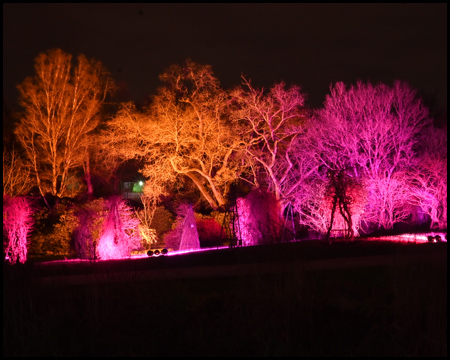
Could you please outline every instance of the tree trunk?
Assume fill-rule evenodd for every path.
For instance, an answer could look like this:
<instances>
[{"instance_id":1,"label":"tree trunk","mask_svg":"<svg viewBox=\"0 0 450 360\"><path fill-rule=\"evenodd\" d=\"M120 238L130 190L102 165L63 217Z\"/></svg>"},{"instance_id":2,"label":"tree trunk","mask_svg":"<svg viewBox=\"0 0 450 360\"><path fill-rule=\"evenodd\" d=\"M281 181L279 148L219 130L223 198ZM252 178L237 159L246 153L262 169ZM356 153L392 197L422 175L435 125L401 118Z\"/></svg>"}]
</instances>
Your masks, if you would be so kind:
<instances>
[{"instance_id":1,"label":"tree trunk","mask_svg":"<svg viewBox=\"0 0 450 360\"><path fill-rule=\"evenodd\" d=\"M93 189L91 175L90 168L89 155L89 154L86 150L85 163L85 170L84 168L85 174L85 179L87 187L87 195L90 200L93 196Z\"/></svg>"},{"instance_id":2,"label":"tree trunk","mask_svg":"<svg viewBox=\"0 0 450 360\"><path fill-rule=\"evenodd\" d=\"M327 233L326 238L327 242L331 243L330 242L329 240L334 220L335 211L336 211L337 202L338 198L337 199L337 194L335 194L333 200L333 205L331 214L330 223Z\"/></svg>"}]
</instances>

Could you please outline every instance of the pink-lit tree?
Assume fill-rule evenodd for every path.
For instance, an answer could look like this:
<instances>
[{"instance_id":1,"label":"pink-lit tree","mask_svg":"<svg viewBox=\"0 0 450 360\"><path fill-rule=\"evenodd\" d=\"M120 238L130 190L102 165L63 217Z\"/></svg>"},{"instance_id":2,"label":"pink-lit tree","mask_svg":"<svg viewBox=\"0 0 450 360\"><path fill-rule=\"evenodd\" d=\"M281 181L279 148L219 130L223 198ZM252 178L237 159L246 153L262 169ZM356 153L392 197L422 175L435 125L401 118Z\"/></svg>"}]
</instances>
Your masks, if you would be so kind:
<instances>
[{"instance_id":1,"label":"pink-lit tree","mask_svg":"<svg viewBox=\"0 0 450 360\"><path fill-rule=\"evenodd\" d=\"M355 179L350 177L343 171L340 179L336 171L332 177L330 173L324 174L312 173L311 176L301 183L294 194L295 196L292 204L299 215L300 223L322 234L329 234L333 229L333 236L341 235L351 237L360 235L360 220L363 214L367 196L365 186Z\"/></svg>"},{"instance_id":2,"label":"pink-lit tree","mask_svg":"<svg viewBox=\"0 0 450 360\"><path fill-rule=\"evenodd\" d=\"M235 108L232 114L234 121L246 148L247 158L247 166L251 167L252 182L256 187L264 186L274 193L276 200L280 202L282 211L290 202L289 198L302 180L297 163L298 158L295 152L295 143L305 130L305 111L304 106L305 96L296 85L287 89L284 83L275 84L269 91L253 88L249 80L243 77L243 86L233 91L232 95ZM260 180L259 176L259 168L265 173L265 177Z\"/></svg>"},{"instance_id":3,"label":"pink-lit tree","mask_svg":"<svg viewBox=\"0 0 450 360\"><path fill-rule=\"evenodd\" d=\"M315 134L318 158L322 168L333 170L346 170L348 174L366 185L368 200L361 220L373 223L386 229L392 228L395 223L406 220L410 213L411 193L408 189L407 179L404 175L413 164L416 154L415 150L420 132L430 123L428 110L417 97L416 92L405 83L397 82L391 87L384 84L375 85L359 82L354 86L347 87L342 83L338 83L331 87L331 94L327 96L323 109L318 111L313 130Z\"/></svg>"},{"instance_id":4,"label":"pink-lit tree","mask_svg":"<svg viewBox=\"0 0 450 360\"><path fill-rule=\"evenodd\" d=\"M113 196L107 200L108 215L103 224L102 231L96 248L97 256L100 260L115 259L129 257L133 250L138 250L141 246L141 238L139 230L139 221L134 215L133 211L120 196Z\"/></svg>"},{"instance_id":5,"label":"pink-lit tree","mask_svg":"<svg viewBox=\"0 0 450 360\"><path fill-rule=\"evenodd\" d=\"M430 127L423 134L421 138L421 148L414 167L409 173L410 179L412 183L410 189L413 195L412 200L412 204L419 206L431 219L431 229L447 229L447 223L447 129L441 129Z\"/></svg>"},{"instance_id":6,"label":"pink-lit tree","mask_svg":"<svg viewBox=\"0 0 450 360\"><path fill-rule=\"evenodd\" d=\"M3 222L4 244L4 251L6 260L12 264L17 262L24 263L27 258L27 241L33 224L33 220L32 216L33 212L30 202L27 198L19 196L12 198L7 195L3 195Z\"/></svg>"}]
</instances>

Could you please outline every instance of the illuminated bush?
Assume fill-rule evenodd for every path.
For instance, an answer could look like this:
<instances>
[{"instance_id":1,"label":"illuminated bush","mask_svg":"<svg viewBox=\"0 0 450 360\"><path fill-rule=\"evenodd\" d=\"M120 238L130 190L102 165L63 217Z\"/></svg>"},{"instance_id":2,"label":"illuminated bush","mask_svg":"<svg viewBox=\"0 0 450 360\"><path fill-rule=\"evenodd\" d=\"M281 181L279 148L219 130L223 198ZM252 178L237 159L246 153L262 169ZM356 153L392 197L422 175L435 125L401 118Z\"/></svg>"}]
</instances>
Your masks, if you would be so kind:
<instances>
[{"instance_id":1,"label":"illuminated bush","mask_svg":"<svg viewBox=\"0 0 450 360\"><path fill-rule=\"evenodd\" d=\"M174 217L171 212L167 210L164 206L158 206L155 211L151 224L151 228L154 229L159 240L163 240L162 239L165 233L172 229L172 225L174 224Z\"/></svg>"},{"instance_id":2,"label":"illuminated bush","mask_svg":"<svg viewBox=\"0 0 450 360\"><path fill-rule=\"evenodd\" d=\"M103 224L106 220L108 213L107 201L101 198L87 203L79 207L75 214L78 220L78 225L74 232L74 243L77 256L82 259L95 259L95 249L100 237L102 230Z\"/></svg>"},{"instance_id":3,"label":"illuminated bush","mask_svg":"<svg viewBox=\"0 0 450 360\"><path fill-rule=\"evenodd\" d=\"M125 200L118 196L114 196L106 200L108 211L108 215L103 223L102 230L97 247L96 252L98 258L103 260L110 259L116 259L130 256L132 251L141 248L141 238L139 230L139 220L135 218L133 210L126 204Z\"/></svg>"},{"instance_id":4,"label":"illuminated bush","mask_svg":"<svg viewBox=\"0 0 450 360\"><path fill-rule=\"evenodd\" d=\"M180 243L179 250L192 250L199 249L200 247L199 237L197 229L194 211L192 205L189 205L186 210L182 210L185 212L183 224L183 228L182 235Z\"/></svg>"},{"instance_id":5,"label":"illuminated bush","mask_svg":"<svg viewBox=\"0 0 450 360\"><path fill-rule=\"evenodd\" d=\"M281 221L280 216L280 205L272 193L258 189L251 192L244 198L237 198L238 218L238 224L235 224L235 229L238 229L236 236L242 238L242 245L247 246L268 244L278 242L280 238Z\"/></svg>"},{"instance_id":6,"label":"illuminated bush","mask_svg":"<svg viewBox=\"0 0 450 360\"><path fill-rule=\"evenodd\" d=\"M70 201L66 199L61 199L53 208L51 212L47 207L41 209L34 214L35 224L35 230L32 234L30 248L30 253L37 255L53 256L60 255L66 256L71 255L71 244L73 231L78 227L78 220L74 213L76 209L74 204Z\"/></svg>"},{"instance_id":7,"label":"illuminated bush","mask_svg":"<svg viewBox=\"0 0 450 360\"><path fill-rule=\"evenodd\" d=\"M4 243L4 251L6 260L13 264L17 261L24 263L27 258L27 239L33 223L32 210L29 199L22 197L11 198L8 196L4 196L3 201L3 221Z\"/></svg>"}]
</instances>

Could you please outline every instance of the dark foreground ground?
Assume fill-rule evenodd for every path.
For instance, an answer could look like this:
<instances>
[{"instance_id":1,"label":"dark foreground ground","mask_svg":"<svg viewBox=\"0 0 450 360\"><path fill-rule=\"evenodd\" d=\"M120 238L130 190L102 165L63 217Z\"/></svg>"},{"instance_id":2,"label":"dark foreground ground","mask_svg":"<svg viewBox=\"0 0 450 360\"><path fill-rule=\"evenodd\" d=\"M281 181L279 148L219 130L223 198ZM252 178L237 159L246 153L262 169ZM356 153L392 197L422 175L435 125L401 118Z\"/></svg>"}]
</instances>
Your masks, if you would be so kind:
<instances>
[{"instance_id":1,"label":"dark foreground ground","mask_svg":"<svg viewBox=\"0 0 450 360\"><path fill-rule=\"evenodd\" d=\"M178 256L90 263L62 262L43 264L29 262L24 265L3 267L3 356L443 356L447 357L447 243L408 244L374 241L327 244L319 240L262 247L240 248Z\"/></svg>"}]
</instances>

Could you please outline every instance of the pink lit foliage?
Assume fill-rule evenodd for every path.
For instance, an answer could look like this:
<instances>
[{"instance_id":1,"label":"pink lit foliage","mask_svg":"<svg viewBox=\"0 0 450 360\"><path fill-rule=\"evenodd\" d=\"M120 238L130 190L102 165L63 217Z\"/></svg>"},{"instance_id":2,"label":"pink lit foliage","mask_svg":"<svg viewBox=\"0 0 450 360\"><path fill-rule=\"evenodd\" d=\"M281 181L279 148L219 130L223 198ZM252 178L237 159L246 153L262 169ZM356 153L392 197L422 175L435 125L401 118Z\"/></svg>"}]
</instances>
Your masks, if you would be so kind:
<instances>
[{"instance_id":1,"label":"pink lit foliage","mask_svg":"<svg viewBox=\"0 0 450 360\"><path fill-rule=\"evenodd\" d=\"M102 231L96 250L98 258L102 260L113 259L117 259L131 256L131 252L140 248L141 244L141 239L139 229L139 220L134 217L134 212L120 196L113 196L107 200L107 203L109 211L106 219L103 224Z\"/></svg>"},{"instance_id":2,"label":"pink lit foliage","mask_svg":"<svg viewBox=\"0 0 450 360\"><path fill-rule=\"evenodd\" d=\"M96 246L99 240L103 226L109 214L108 207L108 201L101 198L89 202L80 207L75 214L77 218L78 224L77 228L74 230L73 235L75 245L75 249L79 258L84 259L95 259Z\"/></svg>"},{"instance_id":3,"label":"pink lit foliage","mask_svg":"<svg viewBox=\"0 0 450 360\"><path fill-rule=\"evenodd\" d=\"M194 211L192 206L190 204L186 210L186 214L184 218L183 230L180 243L179 250L183 251L184 250L196 250L200 248L200 245L198 233L196 225L196 221Z\"/></svg>"},{"instance_id":4,"label":"pink lit foliage","mask_svg":"<svg viewBox=\"0 0 450 360\"><path fill-rule=\"evenodd\" d=\"M251 191L245 198L238 198L237 201L238 216L235 221L236 236L242 240L242 245L247 246L268 244L280 241L281 229L282 221L280 215L280 203L272 193L259 189Z\"/></svg>"},{"instance_id":5,"label":"pink lit foliage","mask_svg":"<svg viewBox=\"0 0 450 360\"><path fill-rule=\"evenodd\" d=\"M447 229L447 130L430 127L423 133L421 151L418 157L415 165L410 174L412 184L411 189L413 195L412 204L418 206L431 218L431 229Z\"/></svg>"},{"instance_id":6,"label":"pink lit foliage","mask_svg":"<svg viewBox=\"0 0 450 360\"><path fill-rule=\"evenodd\" d=\"M25 262L27 258L27 239L33 225L32 208L28 199L24 197L16 197L12 198L8 196L4 196L3 201L3 225L4 239L5 258L9 263L14 264L18 261L21 263Z\"/></svg>"},{"instance_id":7,"label":"pink lit foliage","mask_svg":"<svg viewBox=\"0 0 450 360\"><path fill-rule=\"evenodd\" d=\"M358 82L356 86L347 87L342 83L338 83L331 87L331 93L326 99L323 109L318 112L313 129L317 146L316 154L321 154L320 158L321 166L332 170L347 169L349 174L366 184L368 195L367 205L361 220L372 223L386 229L391 229L395 223L405 221L409 216L411 195L405 174L413 166L419 134L430 122L429 113L417 96L416 92L405 83L397 82L391 87L384 84L375 85Z\"/></svg>"},{"instance_id":8,"label":"pink lit foliage","mask_svg":"<svg viewBox=\"0 0 450 360\"><path fill-rule=\"evenodd\" d=\"M164 239L165 245L168 248L175 251L182 251L199 249L200 245L193 207L189 204L183 203L177 208L177 218L174 224L173 229L166 234Z\"/></svg>"}]
</instances>

